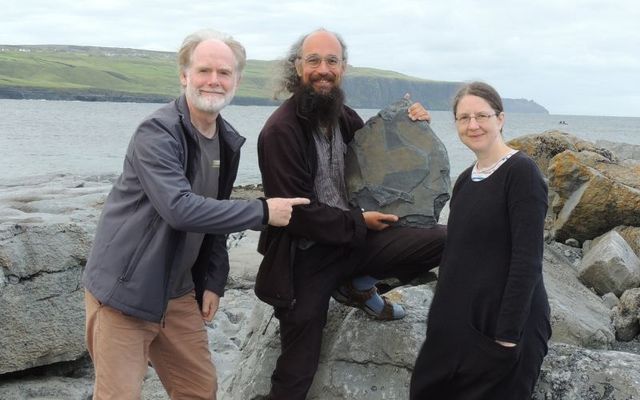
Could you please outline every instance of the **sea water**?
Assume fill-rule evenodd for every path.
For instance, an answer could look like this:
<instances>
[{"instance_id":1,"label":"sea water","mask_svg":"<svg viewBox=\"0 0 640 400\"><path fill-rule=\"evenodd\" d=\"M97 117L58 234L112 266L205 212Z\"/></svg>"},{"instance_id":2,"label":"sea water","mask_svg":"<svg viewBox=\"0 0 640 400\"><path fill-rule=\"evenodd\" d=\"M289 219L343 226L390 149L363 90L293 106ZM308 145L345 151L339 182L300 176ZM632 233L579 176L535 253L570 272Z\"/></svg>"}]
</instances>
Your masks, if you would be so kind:
<instances>
[{"instance_id":1,"label":"sea water","mask_svg":"<svg viewBox=\"0 0 640 400\"><path fill-rule=\"evenodd\" d=\"M0 100L0 184L18 185L27 177L43 177L62 174L85 176L117 174L121 172L123 159L130 137L142 119L162 105L155 103L128 103L16 100ZM594 142L599 139L636 144L640 144L640 118L596 116L584 116L508 113L503 135L508 139L523 135L557 129ZM223 110L223 115L247 140L243 148L239 171L236 184L248 184L261 182L257 161L257 137L265 121L276 108L267 106L230 106ZM451 175L453 179L474 161L473 153L460 143L455 129L452 112L432 111L431 126L446 146L451 164ZM365 120L375 115L378 111L373 109L357 109L358 114Z\"/></svg>"}]
</instances>

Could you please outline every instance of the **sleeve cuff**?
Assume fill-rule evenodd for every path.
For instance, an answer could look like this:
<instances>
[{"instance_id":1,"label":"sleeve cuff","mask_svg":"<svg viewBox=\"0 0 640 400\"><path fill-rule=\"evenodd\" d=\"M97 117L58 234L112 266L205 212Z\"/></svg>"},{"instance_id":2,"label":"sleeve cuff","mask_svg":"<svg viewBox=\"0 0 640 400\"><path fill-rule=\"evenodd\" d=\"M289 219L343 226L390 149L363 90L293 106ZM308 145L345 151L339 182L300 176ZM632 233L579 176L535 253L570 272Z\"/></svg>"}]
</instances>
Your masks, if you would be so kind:
<instances>
[{"instance_id":1,"label":"sleeve cuff","mask_svg":"<svg viewBox=\"0 0 640 400\"><path fill-rule=\"evenodd\" d=\"M265 197L261 197L258 199L262 202L263 214L262 225L267 225L269 220L269 211L268 204Z\"/></svg>"},{"instance_id":2,"label":"sleeve cuff","mask_svg":"<svg viewBox=\"0 0 640 400\"><path fill-rule=\"evenodd\" d=\"M213 280L209 279L208 279L205 285L205 289L210 291L218 295L218 296L222 298L224 296L225 286L224 284L220 285L219 283L211 282Z\"/></svg>"}]
</instances>

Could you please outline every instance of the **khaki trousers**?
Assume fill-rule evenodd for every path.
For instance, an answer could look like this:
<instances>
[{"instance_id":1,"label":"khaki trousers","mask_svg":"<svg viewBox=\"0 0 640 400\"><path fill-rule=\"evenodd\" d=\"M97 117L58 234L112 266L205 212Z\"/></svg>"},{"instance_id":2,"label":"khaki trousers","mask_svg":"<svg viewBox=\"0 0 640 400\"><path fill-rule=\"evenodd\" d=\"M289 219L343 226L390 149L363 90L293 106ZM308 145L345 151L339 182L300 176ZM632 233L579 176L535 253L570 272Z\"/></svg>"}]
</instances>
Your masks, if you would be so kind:
<instances>
[{"instance_id":1,"label":"khaki trousers","mask_svg":"<svg viewBox=\"0 0 640 400\"><path fill-rule=\"evenodd\" d=\"M216 371L210 355L206 330L193 292L169 301L163 324L151 322L129 316L108 306L101 304L92 294L85 290L86 322L86 337L87 347L95 369L95 381L93 399L140 399L143 380L150 360L171 399L216 399L217 384Z\"/></svg>"}]
</instances>

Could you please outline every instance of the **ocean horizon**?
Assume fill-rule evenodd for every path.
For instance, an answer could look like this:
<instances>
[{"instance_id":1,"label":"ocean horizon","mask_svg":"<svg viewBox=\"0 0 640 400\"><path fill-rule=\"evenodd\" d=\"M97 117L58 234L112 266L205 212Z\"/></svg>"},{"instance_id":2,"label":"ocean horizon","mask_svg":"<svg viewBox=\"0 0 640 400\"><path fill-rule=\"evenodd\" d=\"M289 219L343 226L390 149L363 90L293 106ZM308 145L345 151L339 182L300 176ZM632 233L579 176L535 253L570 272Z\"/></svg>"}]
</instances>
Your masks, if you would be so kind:
<instances>
[{"instance_id":1,"label":"ocean horizon","mask_svg":"<svg viewBox=\"0 0 640 400\"><path fill-rule=\"evenodd\" d=\"M118 175L121 171L125 152L131 136L142 119L160 107L162 103L129 103L0 99L0 107L3 111L3 117L0 121L0 147L3 151L3 156L0 160L0 168L3 172L0 183L4 185L19 185L21 181L30 178L60 175L94 176L99 175ZM504 134L506 140L523 135L540 133L550 130L558 130L575 135L589 141L606 140L640 145L640 117L589 116L552 114L507 113ZM243 147L239 171L236 185L256 184L261 182L257 161L257 137L265 121L277 107L273 106L248 106L230 105L221 113L247 140ZM431 127L447 148L451 165L451 175L453 179L474 161L473 153L460 143L455 128L452 113L448 111L431 111L432 118ZM377 113L378 109L355 109L365 121Z\"/></svg>"}]
</instances>

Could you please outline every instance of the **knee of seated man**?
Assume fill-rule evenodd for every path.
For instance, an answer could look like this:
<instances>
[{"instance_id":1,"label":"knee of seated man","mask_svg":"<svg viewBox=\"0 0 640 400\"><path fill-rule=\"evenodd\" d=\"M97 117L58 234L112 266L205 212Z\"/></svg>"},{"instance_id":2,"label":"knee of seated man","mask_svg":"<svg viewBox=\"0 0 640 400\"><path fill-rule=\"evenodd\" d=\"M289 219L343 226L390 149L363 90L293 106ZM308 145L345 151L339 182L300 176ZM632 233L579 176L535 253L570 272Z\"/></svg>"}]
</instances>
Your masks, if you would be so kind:
<instances>
[{"instance_id":1,"label":"knee of seated man","mask_svg":"<svg viewBox=\"0 0 640 400\"><path fill-rule=\"evenodd\" d=\"M428 241L430 245L435 246L443 247L445 243L447 234L447 226L438 224L430 228L423 230L423 235Z\"/></svg>"},{"instance_id":2,"label":"knee of seated man","mask_svg":"<svg viewBox=\"0 0 640 400\"><path fill-rule=\"evenodd\" d=\"M444 246L446 240L447 232L447 226L445 225L435 225L437 226L433 228L438 230L437 231L437 241L439 245Z\"/></svg>"}]
</instances>

